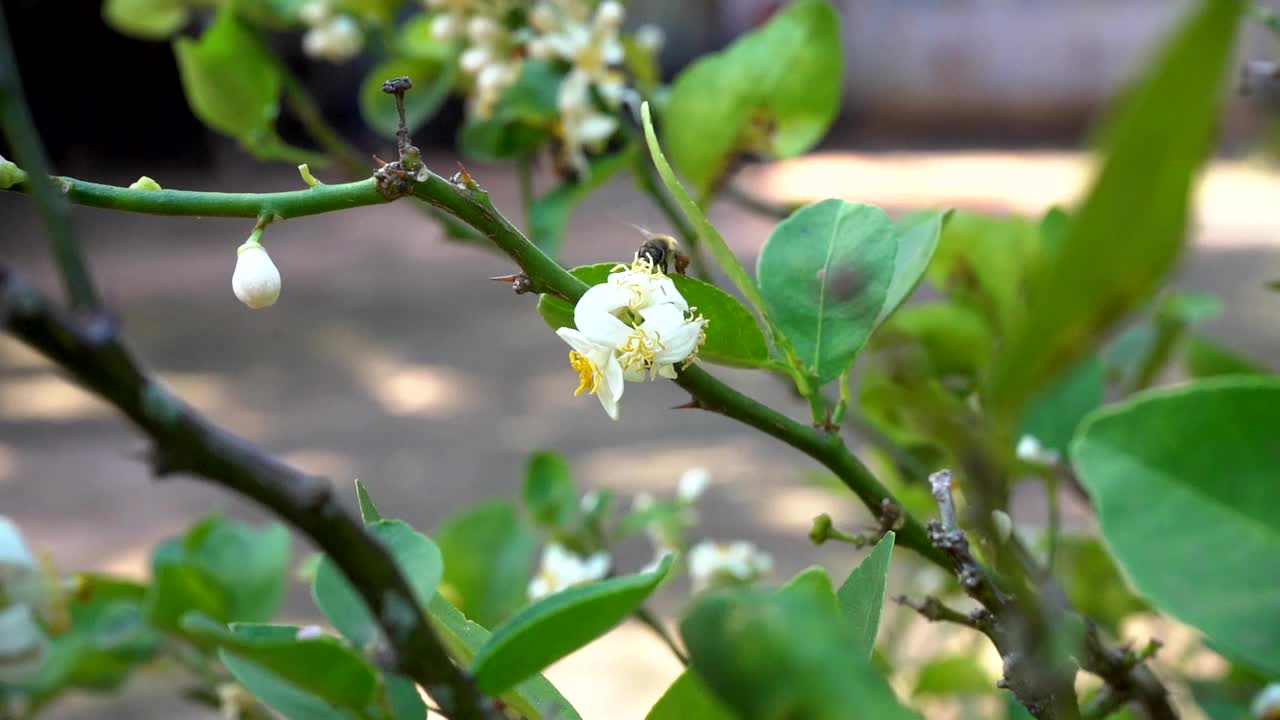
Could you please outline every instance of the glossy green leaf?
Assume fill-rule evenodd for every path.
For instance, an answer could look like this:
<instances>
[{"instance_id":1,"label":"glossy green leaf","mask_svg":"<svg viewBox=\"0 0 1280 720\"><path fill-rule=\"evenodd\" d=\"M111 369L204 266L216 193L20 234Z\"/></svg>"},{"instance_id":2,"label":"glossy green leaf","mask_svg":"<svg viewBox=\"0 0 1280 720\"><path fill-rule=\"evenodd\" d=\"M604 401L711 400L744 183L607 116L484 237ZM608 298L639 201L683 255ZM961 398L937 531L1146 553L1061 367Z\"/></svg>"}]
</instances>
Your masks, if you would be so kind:
<instances>
[{"instance_id":1,"label":"glossy green leaf","mask_svg":"<svg viewBox=\"0 0 1280 720\"><path fill-rule=\"evenodd\" d=\"M646 720L733 720L737 717L717 699L714 695L702 682L694 672L686 670L668 688L646 716Z\"/></svg>"},{"instance_id":2,"label":"glossy green leaf","mask_svg":"<svg viewBox=\"0 0 1280 720\"><path fill-rule=\"evenodd\" d=\"M1103 400L1103 365L1095 355L1079 362L1046 388L1032 396L1020 424L1020 435L1030 435L1036 438L1043 448L1055 450L1061 453L1066 451L1077 427L1086 415L1100 406Z\"/></svg>"},{"instance_id":3,"label":"glossy green leaf","mask_svg":"<svg viewBox=\"0 0 1280 720\"><path fill-rule=\"evenodd\" d=\"M872 551L850 574L842 584L837 593L841 616L854 637L854 650L860 652L860 657L870 660L878 631L895 537L894 532L888 532L877 544Z\"/></svg>"},{"instance_id":4,"label":"glossy green leaf","mask_svg":"<svg viewBox=\"0 0 1280 720\"><path fill-rule=\"evenodd\" d=\"M521 64L521 74L515 83L506 90L489 118L482 120L470 120L460 129L458 143L466 155L484 160L508 160L530 153L545 139L552 125L558 118L557 98L562 75L551 63L537 60L527 60Z\"/></svg>"},{"instance_id":5,"label":"glossy green leaf","mask_svg":"<svg viewBox=\"0 0 1280 720\"><path fill-rule=\"evenodd\" d=\"M443 561L440 551L430 539L414 530L410 525L398 520L379 520L367 526L368 531L384 544L409 583L419 603L424 607L434 595L443 574ZM316 604L342 636L356 647L365 647L377 636L377 626L363 600L332 561L326 557L317 569L312 586L312 597Z\"/></svg>"},{"instance_id":6,"label":"glossy green leaf","mask_svg":"<svg viewBox=\"0 0 1280 720\"><path fill-rule=\"evenodd\" d=\"M427 708L413 680L403 676L387 673L384 678L387 702L391 709L391 720L424 720L427 716Z\"/></svg>"},{"instance_id":7,"label":"glossy green leaf","mask_svg":"<svg viewBox=\"0 0 1280 720\"><path fill-rule=\"evenodd\" d=\"M1026 315L1016 326L993 368L989 397L994 414L1013 420L1029 396L1046 382L1095 347L1103 333L1157 289L1176 260L1185 242L1188 205L1196 172L1208 154L1218 122L1218 104L1233 51L1243 0L1204 0L1158 56L1148 72L1120 106L1104 130L1105 159L1093 187L1073 219L1061 249L1047 262L1042 263L1031 282Z\"/></svg>"},{"instance_id":8,"label":"glossy green leaf","mask_svg":"<svg viewBox=\"0 0 1280 720\"><path fill-rule=\"evenodd\" d=\"M1136 587L1156 607L1205 633L1211 642L1228 653L1273 674L1280 674L1280 613L1280 585L1258 579L1280 577L1280 517L1273 511L1280 506L1280 475L1277 452L1280 447L1280 379L1261 377L1225 377L1137 395L1129 401L1102 409L1084 423L1072 447L1072 459L1096 509L1104 538Z\"/></svg>"},{"instance_id":9,"label":"glossy green leaf","mask_svg":"<svg viewBox=\"0 0 1280 720\"><path fill-rule=\"evenodd\" d=\"M523 490L524 505L535 525L552 530L566 528L577 515L578 507L577 494L572 482L569 465L563 457L553 451L540 451L531 454L527 462Z\"/></svg>"},{"instance_id":10,"label":"glossy green leaf","mask_svg":"<svg viewBox=\"0 0 1280 720\"><path fill-rule=\"evenodd\" d=\"M738 299L711 284L695 278L677 274L670 276L677 289L690 305L711 322L705 327L706 338L698 353L698 358L707 362L734 367L761 367L769 362L767 342L756 321ZM544 294L538 302L538 312L551 328L574 327L572 306L560 299ZM578 278L591 285L603 283L616 263L602 263L574 268L571 272Z\"/></svg>"},{"instance_id":11,"label":"glossy green leaf","mask_svg":"<svg viewBox=\"0 0 1280 720\"><path fill-rule=\"evenodd\" d=\"M438 632L452 657L463 663L469 662L488 642L491 636L487 629L469 620L442 595L437 594L428 605L428 612ZM549 720L580 720L578 713L543 675L537 674L517 684L514 688L498 695L504 702L521 713L527 720L541 720L544 716Z\"/></svg>"},{"instance_id":12,"label":"glossy green leaf","mask_svg":"<svg viewBox=\"0 0 1280 720\"><path fill-rule=\"evenodd\" d=\"M728 589L702 594L681 623L681 634L691 655L691 668L715 695L739 716L762 720L876 718L880 720L919 718L899 704L885 681L869 666L862 649L855 649L853 636L841 623L837 608L812 584L813 593L799 592L803 585L790 592L769 593L753 588Z\"/></svg>"},{"instance_id":13,"label":"glossy green leaf","mask_svg":"<svg viewBox=\"0 0 1280 720\"><path fill-rule=\"evenodd\" d=\"M1186 349L1186 364L1188 373L1195 378L1204 378L1228 375L1258 375L1269 374L1269 370L1228 348L1206 337L1196 335L1189 339Z\"/></svg>"},{"instance_id":14,"label":"glossy green leaf","mask_svg":"<svg viewBox=\"0 0 1280 720\"><path fill-rule=\"evenodd\" d=\"M952 214L942 230L940 240L927 274L932 284L953 300L978 311L986 317L993 330L1006 331L1016 323L1024 309L1022 293L1023 276L1036 258L1041 242L1040 230L1032 223L1021 217L991 217L970 212L959 211Z\"/></svg>"},{"instance_id":15,"label":"glossy green leaf","mask_svg":"<svg viewBox=\"0 0 1280 720\"><path fill-rule=\"evenodd\" d=\"M102 6L103 20L114 29L120 33L147 40L165 40L183 28L190 19L190 11L183 0L108 0Z\"/></svg>"},{"instance_id":16,"label":"glossy green leaf","mask_svg":"<svg viewBox=\"0 0 1280 720\"><path fill-rule=\"evenodd\" d=\"M216 516L211 516L198 523L180 539L170 540L156 547L152 563L154 581L147 598L148 616L156 625L176 629L181 614L196 609L220 621L263 621L272 618L282 602L291 554L289 533L282 525L274 524L258 529Z\"/></svg>"},{"instance_id":17,"label":"glossy green leaf","mask_svg":"<svg viewBox=\"0 0 1280 720\"><path fill-rule=\"evenodd\" d=\"M354 482L357 495L358 504L362 520L366 525L370 525L378 521L383 519L366 487L362 481L357 478Z\"/></svg>"},{"instance_id":18,"label":"glossy green leaf","mask_svg":"<svg viewBox=\"0 0 1280 720\"><path fill-rule=\"evenodd\" d=\"M769 305L771 319L790 342L807 371L824 384L845 372L871 333L881 313L894 272L896 249L893 224L880 208L833 199L822 201L798 210L776 227L761 250L757 268L760 290Z\"/></svg>"},{"instance_id":19,"label":"glossy green leaf","mask_svg":"<svg viewBox=\"0 0 1280 720\"><path fill-rule=\"evenodd\" d=\"M674 80L663 118L663 136L673 161L699 194L705 196L725 170L732 157L741 152L756 152L780 158L794 156L812 147L826 133L839 108L842 68L839 16L826 0L801 0L783 7L764 27L742 36L726 49L703 57L683 70Z\"/></svg>"},{"instance_id":20,"label":"glossy green leaf","mask_svg":"<svg viewBox=\"0 0 1280 720\"><path fill-rule=\"evenodd\" d=\"M913 697L948 697L956 695L983 695L991 693L996 687L994 679L988 676L972 655L954 655L932 659L921 667L912 693Z\"/></svg>"},{"instance_id":21,"label":"glossy green leaf","mask_svg":"<svg viewBox=\"0 0 1280 720\"><path fill-rule=\"evenodd\" d=\"M615 175L632 162L636 150L635 146L629 146L618 152L591 159L582 178L566 181L555 189L535 199L529 208L530 234L535 245L554 258L559 256L566 236L569 221L576 208L588 195L605 184Z\"/></svg>"},{"instance_id":22,"label":"glossy green leaf","mask_svg":"<svg viewBox=\"0 0 1280 720\"><path fill-rule=\"evenodd\" d=\"M533 571L533 558L537 543L533 533L509 501L497 500L476 505L454 514L444 521L434 534L444 560L444 572L440 592L454 600L454 604L468 617L487 627L494 627L525 603L528 584Z\"/></svg>"},{"instance_id":23,"label":"glossy green leaf","mask_svg":"<svg viewBox=\"0 0 1280 720\"><path fill-rule=\"evenodd\" d=\"M822 605L824 615L836 618L836 623L840 622L840 613L839 604L833 584L825 569L819 566L811 566L794 576L775 591L780 595L797 594Z\"/></svg>"},{"instance_id":24,"label":"glossy green leaf","mask_svg":"<svg viewBox=\"0 0 1280 720\"><path fill-rule=\"evenodd\" d=\"M495 630L491 638L472 660L471 669L478 688L488 694L501 693L604 634L635 611L666 577L673 563L673 556L669 555L652 571L595 582L554 593L526 608Z\"/></svg>"},{"instance_id":25,"label":"glossy green leaf","mask_svg":"<svg viewBox=\"0 0 1280 720\"><path fill-rule=\"evenodd\" d=\"M312 714L316 710L345 710L357 716L362 715L375 698L378 687L377 674L358 653L331 638L297 640L297 626L237 624L229 630L203 616L189 615L183 621L184 628L189 634L219 646L219 657L240 683L254 695L292 720L309 720L323 716Z\"/></svg>"},{"instance_id":26,"label":"glossy green leaf","mask_svg":"<svg viewBox=\"0 0 1280 720\"><path fill-rule=\"evenodd\" d=\"M381 91L383 82L390 78L408 76L413 83L413 89L405 95L406 124L411 133L416 131L434 115L448 96L454 84L456 65L449 56L435 58L427 57L408 57L390 60L373 68L362 83L359 94L359 109L364 120L370 128L387 138L394 138L398 127L398 115L393 97Z\"/></svg>"},{"instance_id":27,"label":"glossy green leaf","mask_svg":"<svg viewBox=\"0 0 1280 720\"><path fill-rule=\"evenodd\" d=\"M243 24L229 7L218 13L214 21L198 40L182 37L175 39L173 46L183 87L191 109L202 122L214 130L238 138L248 149L275 137L274 125L279 109L281 74L276 62L252 29Z\"/></svg>"},{"instance_id":28,"label":"glossy green leaf","mask_svg":"<svg viewBox=\"0 0 1280 720\"><path fill-rule=\"evenodd\" d=\"M879 326L908 299L925 275L940 241L943 226L951 212L919 212L901 219L894 226L896 249L893 274L886 292L886 297L875 324Z\"/></svg>"}]
</instances>

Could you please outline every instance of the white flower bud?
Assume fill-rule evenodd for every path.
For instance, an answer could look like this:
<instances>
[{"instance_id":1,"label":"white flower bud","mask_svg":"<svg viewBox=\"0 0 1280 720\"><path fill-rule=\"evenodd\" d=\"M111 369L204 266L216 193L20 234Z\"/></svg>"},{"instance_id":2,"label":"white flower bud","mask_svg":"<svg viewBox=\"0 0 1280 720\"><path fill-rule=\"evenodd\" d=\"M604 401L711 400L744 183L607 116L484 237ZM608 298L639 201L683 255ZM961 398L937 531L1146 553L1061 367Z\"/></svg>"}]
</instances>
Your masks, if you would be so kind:
<instances>
[{"instance_id":1,"label":"white flower bud","mask_svg":"<svg viewBox=\"0 0 1280 720\"><path fill-rule=\"evenodd\" d=\"M754 544L746 541L737 541L729 543L718 543L703 541L692 547L688 554L689 570L695 590L700 590L712 585L727 582L751 582L772 569L772 559L769 555L758 550Z\"/></svg>"},{"instance_id":2,"label":"white flower bud","mask_svg":"<svg viewBox=\"0 0 1280 720\"><path fill-rule=\"evenodd\" d=\"M621 3L616 0L606 0L599 5L596 12L595 21L598 28L609 30L615 30L620 28L625 17L625 11Z\"/></svg>"},{"instance_id":3,"label":"white flower bud","mask_svg":"<svg viewBox=\"0 0 1280 720\"><path fill-rule=\"evenodd\" d=\"M1016 446L1015 453L1016 457L1023 462L1046 465L1053 465L1059 462L1060 454L1052 448L1044 448L1036 437L1029 435L1023 435Z\"/></svg>"},{"instance_id":4,"label":"white flower bud","mask_svg":"<svg viewBox=\"0 0 1280 720\"><path fill-rule=\"evenodd\" d=\"M589 146L607 141L616 131L619 125L617 119L610 115L596 113L586 117L576 126L576 138L581 144Z\"/></svg>"},{"instance_id":5,"label":"white flower bud","mask_svg":"<svg viewBox=\"0 0 1280 720\"><path fill-rule=\"evenodd\" d=\"M507 65L500 63L490 63L482 68L476 75L476 85L478 90L485 93L492 93L497 94L506 84L507 78L511 76Z\"/></svg>"},{"instance_id":6,"label":"white flower bud","mask_svg":"<svg viewBox=\"0 0 1280 720\"><path fill-rule=\"evenodd\" d=\"M19 685L30 681L42 667L47 653L49 642L27 605L17 604L0 611L0 685Z\"/></svg>"},{"instance_id":7,"label":"white flower bud","mask_svg":"<svg viewBox=\"0 0 1280 720\"><path fill-rule=\"evenodd\" d=\"M557 13L553 7L547 2L539 2L531 11L529 15L529 21L531 26L536 30L543 33L547 33L551 32L555 29L557 22Z\"/></svg>"},{"instance_id":8,"label":"white flower bud","mask_svg":"<svg viewBox=\"0 0 1280 720\"><path fill-rule=\"evenodd\" d=\"M261 234L260 228L243 244L237 249L237 261L232 280L233 291L238 299L250 308L259 309L271 306L277 301L281 290L281 275L258 239Z\"/></svg>"},{"instance_id":9,"label":"white flower bud","mask_svg":"<svg viewBox=\"0 0 1280 720\"><path fill-rule=\"evenodd\" d=\"M677 497L682 501L688 503L694 502L705 492L710 480L709 471L703 467L695 467L687 470L680 477L677 490Z\"/></svg>"},{"instance_id":10,"label":"white flower bud","mask_svg":"<svg viewBox=\"0 0 1280 720\"><path fill-rule=\"evenodd\" d=\"M337 63L347 61L360 53L364 45L363 32L355 19L347 15L340 15L331 18L326 22L313 28L304 34L302 43L304 53L311 57Z\"/></svg>"},{"instance_id":11,"label":"white flower bud","mask_svg":"<svg viewBox=\"0 0 1280 720\"><path fill-rule=\"evenodd\" d=\"M331 10L328 3L324 0L313 0L303 4L298 11L298 17L306 24L310 26L317 26L324 22L329 16Z\"/></svg>"},{"instance_id":12,"label":"white flower bud","mask_svg":"<svg viewBox=\"0 0 1280 720\"><path fill-rule=\"evenodd\" d=\"M501 29L496 21L486 16L478 15L471 18L467 25L467 35L472 42L478 45L491 45L498 39Z\"/></svg>"},{"instance_id":13,"label":"white flower bud","mask_svg":"<svg viewBox=\"0 0 1280 720\"><path fill-rule=\"evenodd\" d=\"M460 35L462 28L460 17L452 13L444 13L435 17L431 22L430 29L433 38L441 42L452 40Z\"/></svg>"},{"instance_id":14,"label":"white flower bud","mask_svg":"<svg viewBox=\"0 0 1280 720\"><path fill-rule=\"evenodd\" d=\"M652 53L657 53L664 47L666 39L665 33L661 27L653 24L645 24L636 29L634 35L635 42L641 47Z\"/></svg>"},{"instance_id":15,"label":"white flower bud","mask_svg":"<svg viewBox=\"0 0 1280 720\"><path fill-rule=\"evenodd\" d=\"M489 65L492 59L492 55L489 49L484 47L470 47L462 53L459 59L459 67L466 73L474 75L488 65Z\"/></svg>"},{"instance_id":16,"label":"white flower bud","mask_svg":"<svg viewBox=\"0 0 1280 720\"><path fill-rule=\"evenodd\" d=\"M1262 689L1254 698L1250 707L1251 716L1256 720L1280 720L1280 683L1271 683Z\"/></svg>"}]
</instances>

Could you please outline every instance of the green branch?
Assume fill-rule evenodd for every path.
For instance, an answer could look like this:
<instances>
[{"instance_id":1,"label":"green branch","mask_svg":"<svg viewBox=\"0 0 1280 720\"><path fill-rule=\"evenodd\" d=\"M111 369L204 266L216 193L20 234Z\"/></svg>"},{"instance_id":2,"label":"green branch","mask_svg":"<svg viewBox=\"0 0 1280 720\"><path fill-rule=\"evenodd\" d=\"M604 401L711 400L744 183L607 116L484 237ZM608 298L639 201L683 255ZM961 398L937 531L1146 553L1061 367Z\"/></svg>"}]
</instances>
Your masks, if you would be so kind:
<instances>
[{"instance_id":1,"label":"green branch","mask_svg":"<svg viewBox=\"0 0 1280 720\"><path fill-rule=\"evenodd\" d=\"M49 178L49 163L24 96L3 10L0 8L0 125L16 156L16 161L28 173L30 190L47 224L53 252L68 296L73 307L84 310L98 307L99 299L85 259L73 231L68 203L57 191Z\"/></svg>"}]
</instances>

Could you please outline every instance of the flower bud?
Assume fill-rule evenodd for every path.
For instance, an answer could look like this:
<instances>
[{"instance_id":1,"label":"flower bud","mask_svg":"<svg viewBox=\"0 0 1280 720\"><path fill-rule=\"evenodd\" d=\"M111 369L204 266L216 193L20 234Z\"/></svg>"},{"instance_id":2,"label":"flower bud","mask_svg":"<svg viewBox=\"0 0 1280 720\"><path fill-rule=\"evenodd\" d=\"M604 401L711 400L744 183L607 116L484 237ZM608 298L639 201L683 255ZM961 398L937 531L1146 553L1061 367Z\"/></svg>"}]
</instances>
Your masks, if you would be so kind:
<instances>
[{"instance_id":1,"label":"flower bud","mask_svg":"<svg viewBox=\"0 0 1280 720\"><path fill-rule=\"evenodd\" d=\"M606 0L599 5L596 13L595 22L599 28L609 30L617 30L621 25L625 16L625 11L621 3L616 0Z\"/></svg>"},{"instance_id":2,"label":"flower bud","mask_svg":"<svg viewBox=\"0 0 1280 720\"><path fill-rule=\"evenodd\" d=\"M665 33L660 26L652 24L645 24L636 29L634 35L635 42L641 47L652 53L656 53L660 51L665 44Z\"/></svg>"},{"instance_id":3,"label":"flower bud","mask_svg":"<svg viewBox=\"0 0 1280 720\"><path fill-rule=\"evenodd\" d=\"M232 280L233 291L238 299L250 308L259 309L273 305L278 299L281 289L281 277L279 272L266 251L260 243L261 229L256 229L247 241L237 249L237 261Z\"/></svg>"},{"instance_id":4,"label":"flower bud","mask_svg":"<svg viewBox=\"0 0 1280 720\"><path fill-rule=\"evenodd\" d=\"M303 22L309 26L315 26L324 22L330 16L330 10L329 3L325 0L312 0L303 4L298 10L298 16Z\"/></svg>"},{"instance_id":5,"label":"flower bud","mask_svg":"<svg viewBox=\"0 0 1280 720\"><path fill-rule=\"evenodd\" d=\"M128 186L131 190L153 191L162 189L160 185L153 179L145 175L142 176L136 181Z\"/></svg>"},{"instance_id":6,"label":"flower bud","mask_svg":"<svg viewBox=\"0 0 1280 720\"><path fill-rule=\"evenodd\" d=\"M1256 720L1280 720L1280 683L1271 683L1262 689L1254 698L1250 707L1251 716Z\"/></svg>"},{"instance_id":7,"label":"flower bud","mask_svg":"<svg viewBox=\"0 0 1280 720\"><path fill-rule=\"evenodd\" d=\"M539 2L531 11L529 17L530 25L536 30L543 33L548 33L555 30L557 22L557 14L555 9L547 2Z\"/></svg>"},{"instance_id":8,"label":"flower bud","mask_svg":"<svg viewBox=\"0 0 1280 720\"><path fill-rule=\"evenodd\" d=\"M694 467L685 471L680 477L677 488L677 498L686 503L693 503L705 492L710 480L710 475L708 469L701 467Z\"/></svg>"},{"instance_id":9,"label":"flower bud","mask_svg":"<svg viewBox=\"0 0 1280 720\"><path fill-rule=\"evenodd\" d=\"M0 189L7 189L21 183L25 182L26 178L26 173L14 163L0 155Z\"/></svg>"},{"instance_id":10,"label":"flower bud","mask_svg":"<svg viewBox=\"0 0 1280 720\"><path fill-rule=\"evenodd\" d=\"M1001 510L993 510L991 513L991 518L997 537L1000 542L1006 542L1010 539L1013 529L1013 525L1011 517L1005 512Z\"/></svg>"},{"instance_id":11,"label":"flower bud","mask_svg":"<svg viewBox=\"0 0 1280 720\"><path fill-rule=\"evenodd\" d=\"M472 47L464 51L459 58L459 66L465 73L473 75L477 73L489 64L492 58L490 51L486 48L482 47Z\"/></svg>"},{"instance_id":12,"label":"flower bud","mask_svg":"<svg viewBox=\"0 0 1280 720\"><path fill-rule=\"evenodd\" d=\"M432 37L437 40L442 42L451 40L455 38L460 34L462 27L461 22L457 15L450 13L446 13L436 16L431 22L430 28Z\"/></svg>"},{"instance_id":13,"label":"flower bud","mask_svg":"<svg viewBox=\"0 0 1280 720\"><path fill-rule=\"evenodd\" d=\"M474 44L481 45L491 45L498 39L501 29L495 20L486 16L478 15L471 18L467 24L467 35Z\"/></svg>"},{"instance_id":14,"label":"flower bud","mask_svg":"<svg viewBox=\"0 0 1280 720\"><path fill-rule=\"evenodd\" d=\"M831 536L833 525L830 515L823 513L813 518L812 525L809 534L810 541L815 545L823 545Z\"/></svg>"}]
</instances>

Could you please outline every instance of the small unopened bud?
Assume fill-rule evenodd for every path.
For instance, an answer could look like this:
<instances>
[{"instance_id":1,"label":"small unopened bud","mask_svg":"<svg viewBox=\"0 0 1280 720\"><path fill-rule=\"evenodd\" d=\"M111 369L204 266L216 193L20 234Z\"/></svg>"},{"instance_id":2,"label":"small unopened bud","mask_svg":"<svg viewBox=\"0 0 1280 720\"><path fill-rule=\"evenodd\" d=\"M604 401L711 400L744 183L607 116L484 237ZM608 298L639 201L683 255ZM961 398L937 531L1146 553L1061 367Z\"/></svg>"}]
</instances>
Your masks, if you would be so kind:
<instances>
[{"instance_id":1,"label":"small unopened bud","mask_svg":"<svg viewBox=\"0 0 1280 720\"><path fill-rule=\"evenodd\" d=\"M486 48L482 47L472 47L464 51L459 58L459 66L465 73L473 75L477 73L489 64L492 58L490 51Z\"/></svg>"},{"instance_id":2,"label":"small unopened bud","mask_svg":"<svg viewBox=\"0 0 1280 720\"><path fill-rule=\"evenodd\" d=\"M991 518L998 540L1003 543L1008 541L1012 535L1013 525L1011 518L1007 513L1001 510L993 510L991 513Z\"/></svg>"},{"instance_id":3,"label":"small unopened bud","mask_svg":"<svg viewBox=\"0 0 1280 720\"><path fill-rule=\"evenodd\" d=\"M616 0L606 0L598 6L595 18L598 27L608 30L617 30L621 25L625 16L625 11L621 3Z\"/></svg>"},{"instance_id":4,"label":"small unopened bud","mask_svg":"<svg viewBox=\"0 0 1280 720\"><path fill-rule=\"evenodd\" d=\"M693 503L704 493L710 481L710 472L704 467L695 467L687 470L680 477L677 488L677 498L686 503Z\"/></svg>"},{"instance_id":5,"label":"small unopened bud","mask_svg":"<svg viewBox=\"0 0 1280 720\"><path fill-rule=\"evenodd\" d=\"M1250 707L1251 716L1256 720L1280 720L1280 683L1271 683L1262 689L1254 698Z\"/></svg>"},{"instance_id":6,"label":"small unopened bud","mask_svg":"<svg viewBox=\"0 0 1280 720\"><path fill-rule=\"evenodd\" d=\"M653 24L645 24L636 29L634 33L635 42L641 47L652 53L657 53L664 47L666 39L665 33L661 27Z\"/></svg>"},{"instance_id":7,"label":"small unopened bud","mask_svg":"<svg viewBox=\"0 0 1280 720\"><path fill-rule=\"evenodd\" d=\"M303 22L309 26L315 26L321 24L329 17L331 10L329 3L324 0L313 0L303 4L298 10L298 16Z\"/></svg>"},{"instance_id":8,"label":"small unopened bud","mask_svg":"<svg viewBox=\"0 0 1280 720\"><path fill-rule=\"evenodd\" d=\"M557 11L547 2L539 2L531 11L529 17L530 25L536 30L542 33L547 33L551 32L556 28L557 20Z\"/></svg>"},{"instance_id":9,"label":"small unopened bud","mask_svg":"<svg viewBox=\"0 0 1280 720\"><path fill-rule=\"evenodd\" d=\"M237 251L237 261L232 280L233 291L238 299L252 309L259 309L271 306L277 301L281 290L281 276L268 254L259 241L262 231L259 227Z\"/></svg>"},{"instance_id":10,"label":"small unopened bud","mask_svg":"<svg viewBox=\"0 0 1280 720\"><path fill-rule=\"evenodd\" d=\"M0 155L0 189L7 189L21 183L26 182L26 173L14 163Z\"/></svg>"},{"instance_id":11,"label":"small unopened bud","mask_svg":"<svg viewBox=\"0 0 1280 720\"><path fill-rule=\"evenodd\" d=\"M308 187L313 188L321 184L319 180L314 177L307 163L298 165L298 170L302 179Z\"/></svg>"},{"instance_id":12,"label":"small unopened bud","mask_svg":"<svg viewBox=\"0 0 1280 720\"><path fill-rule=\"evenodd\" d=\"M127 187L132 190L151 191L162 190L161 186L153 179L144 175Z\"/></svg>"},{"instance_id":13,"label":"small unopened bud","mask_svg":"<svg viewBox=\"0 0 1280 720\"><path fill-rule=\"evenodd\" d=\"M437 40L442 42L451 40L457 37L461 34L462 24L458 16L452 13L444 13L432 19L430 27L432 37Z\"/></svg>"},{"instance_id":14,"label":"small unopened bud","mask_svg":"<svg viewBox=\"0 0 1280 720\"><path fill-rule=\"evenodd\" d=\"M809 533L809 538L814 545L821 545L831 538L831 534L833 527L831 518L828 514L824 513L814 517L811 529Z\"/></svg>"},{"instance_id":15,"label":"small unopened bud","mask_svg":"<svg viewBox=\"0 0 1280 720\"><path fill-rule=\"evenodd\" d=\"M500 27L494 19L481 15L472 17L468 22L466 30L470 40L477 45L490 45L497 39L500 33Z\"/></svg>"}]
</instances>

